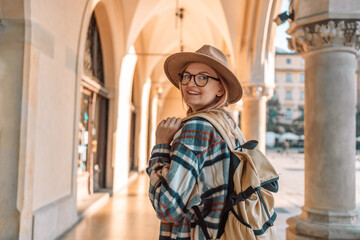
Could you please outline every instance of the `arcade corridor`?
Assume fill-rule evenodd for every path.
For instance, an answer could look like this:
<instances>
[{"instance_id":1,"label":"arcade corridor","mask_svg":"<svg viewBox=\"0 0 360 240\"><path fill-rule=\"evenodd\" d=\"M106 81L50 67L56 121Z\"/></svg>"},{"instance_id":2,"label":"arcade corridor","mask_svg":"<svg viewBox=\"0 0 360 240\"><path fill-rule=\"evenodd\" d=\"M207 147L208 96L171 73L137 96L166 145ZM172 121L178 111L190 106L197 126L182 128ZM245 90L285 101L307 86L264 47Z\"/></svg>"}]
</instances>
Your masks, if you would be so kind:
<instances>
[{"instance_id":1,"label":"arcade corridor","mask_svg":"<svg viewBox=\"0 0 360 240\"><path fill-rule=\"evenodd\" d=\"M169 55L179 52L192 52L204 45L212 45L225 53L230 63L229 67L243 86L243 98L228 109L238 121L246 139L258 139L260 150L265 150L267 113L266 102L280 92L275 88L280 80L275 67L277 24L286 23L289 27L283 37L292 53L301 55L303 64L295 72L304 73L304 83L300 78L284 79L287 89L282 93L292 104L284 105L288 114L298 110L295 103L300 100L304 101L304 150L306 157L293 149L289 155L269 151L270 157L280 174L280 191L276 196L278 240L291 239L360 239L360 183L360 163L355 144L359 134L356 124L360 103L360 86L357 82L359 64L357 60L360 48L360 0L320 0L316 1L278 0L64 0L45 1L41 0L0 0L0 132L0 178L1 186L0 205L0 240L26 240L157 239L159 225L147 195L147 175L134 177L145 170L149 153L156 140L156 127L160 121L170 116L186 117L186 109L180 92L171 83L164 72L164 61ZM281 74L290 76L292 65L285 58ZM293 83L301 87L299 96L289 88ZM279 132L285 131L288 125L279 120ZM281 10L281 4L286 2L288 6ZM100 201L90 202L100 196ZM276 116L285 115L279 111ZM110 198L108 192L115 193Z\"/></svg>"}]
</instances>

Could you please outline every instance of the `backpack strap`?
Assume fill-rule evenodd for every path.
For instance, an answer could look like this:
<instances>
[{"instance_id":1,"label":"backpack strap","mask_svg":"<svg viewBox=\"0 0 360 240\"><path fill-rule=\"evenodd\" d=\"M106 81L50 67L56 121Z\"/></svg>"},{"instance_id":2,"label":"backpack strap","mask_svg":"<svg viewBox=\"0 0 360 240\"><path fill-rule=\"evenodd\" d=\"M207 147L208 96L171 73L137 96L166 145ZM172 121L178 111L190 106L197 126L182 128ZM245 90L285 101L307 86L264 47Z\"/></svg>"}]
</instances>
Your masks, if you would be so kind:
<instances>
[{"instance_id":1,"label":"backpack strap","mask_svg":"<svg viewBox=\"0 0 360 240\"><path fill-rule=\"evenodd\" d=\"M211 238L207 230L207 229L204 218L203 218L200 210L198 206L193 206L193 208L198 219L197 221L201 228L203 232L206 239L211 239Z\"/></svg>"},{"instance_id":2,"label":"backpack strap","mask_svg":"<svg viewBox=\"0 0 360 240\"><path fill-rule=\"evenodd\" d=\"M251 150L255 149L258 144L258 141L256 140L251 140L247 142L246 142L238 147L234 149L236 149L236 151L239 147L241 152L243 148Z\"/></svg>"}]
</instances>

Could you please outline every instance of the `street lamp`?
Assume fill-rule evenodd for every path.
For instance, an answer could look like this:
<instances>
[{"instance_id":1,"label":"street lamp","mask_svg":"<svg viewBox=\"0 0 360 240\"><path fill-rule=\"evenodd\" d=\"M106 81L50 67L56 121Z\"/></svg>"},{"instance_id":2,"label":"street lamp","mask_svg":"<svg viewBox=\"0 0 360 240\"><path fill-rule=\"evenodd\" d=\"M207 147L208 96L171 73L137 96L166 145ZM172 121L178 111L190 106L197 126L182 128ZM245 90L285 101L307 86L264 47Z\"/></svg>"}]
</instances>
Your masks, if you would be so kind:
<instances>
[{"instance_id":1,"label":"street lamp","mask_svg":"<svg viewBox=\"0 0 360 240\"><path fill-rule=\"evenodd\" d=\"M286 11L278 15L274 20L274 22L278 25L282 24L283 23L287 20L289 19L290 22L294 20L294 13L292 9L290 9L290 12L289 15Z\"/></svg>"}]
</instances>

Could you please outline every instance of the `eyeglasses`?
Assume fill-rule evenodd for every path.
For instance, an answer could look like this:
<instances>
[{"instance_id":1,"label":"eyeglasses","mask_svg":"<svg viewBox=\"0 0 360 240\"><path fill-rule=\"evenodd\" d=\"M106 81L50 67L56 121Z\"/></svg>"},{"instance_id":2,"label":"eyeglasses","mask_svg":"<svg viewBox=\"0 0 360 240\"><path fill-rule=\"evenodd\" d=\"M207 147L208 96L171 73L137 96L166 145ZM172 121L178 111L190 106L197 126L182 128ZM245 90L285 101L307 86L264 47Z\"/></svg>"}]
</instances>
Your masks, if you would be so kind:
<instances>
[{"instance_id":1,"label":"eyeglasses","mask_svg":"<svg viewBox=\"0 0 360 240\"><path fill-rule=\"evenodd\" d=\"M199 87L203 87L208 83L208 79L210 78L216 80L216 81L220 81L220 79L216 78L203 74L199 74L193 75L189 73L185 72L183 73L179 73L180 82L182 85L186 85L191 81L192 77L194 77L194 81L197 86Z\"/></svg>"}]
</instances>

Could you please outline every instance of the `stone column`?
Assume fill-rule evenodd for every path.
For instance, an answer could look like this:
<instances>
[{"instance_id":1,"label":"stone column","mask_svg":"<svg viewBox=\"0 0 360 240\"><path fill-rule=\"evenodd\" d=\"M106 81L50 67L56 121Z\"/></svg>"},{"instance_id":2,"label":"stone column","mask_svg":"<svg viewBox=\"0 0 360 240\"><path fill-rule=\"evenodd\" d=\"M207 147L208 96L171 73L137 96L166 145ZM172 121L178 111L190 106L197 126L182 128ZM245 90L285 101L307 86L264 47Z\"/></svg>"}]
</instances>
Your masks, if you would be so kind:
<instances>
[{"instance_id":1,"label":"stone column","mask_svg":"<svg viewBox=\"0 0 360 240\"><path fill-rule=\"evenodd\" d=\"M332 20L328 19L320 22L312 23L296 27L291 33L292 38L289 42L289 47L299 52L305 59L305 169L305 202L300 216L288 218L287 239L360 239L360 223L356 209L355 194L355 122L356 100L356 82L355 78L356 66L356 55L360 42L360 21L350 20Z\"/></svg>"},{"instance_id":2,"label":"stone column","mask_svg":"<svg viewBox=\"0 0 360 240\"><path fill-rule=\"evenodd\" d=\"M22 103L24 100L21 92L25 92L23 84L24 45L25 23L23 19L12 19L12 18L0 19L0 37L1 41L0 46L0 117L0 183L1 187L0 200L0 239L19 239L19 228L22 226L20 220L22 214L22 208L23 204L19 207L19 195L22 195L21 189L17 187L19 183L19 173L23 166L18 162L21 156L20 151L24 141L21 137L22 121ZM7 3L0 2L1 7L6 7L11 8L11 3ZM31 230L31 221L29 223L30 228Z\"/></svg>"},{"instance_id":3,"label":"stone column","mask_svg":"<svg viewBox=\"0 0 360 240\"><path fill-rule=\"evenodd\" d=\"M246 139L249 140L255 139L259 142L258 149L265 153L265 144L266 122L266 102L270 94L269 94L272 89L262 84L244 84L243 89L244 94L243 97L243 109L241 117L241 129Z\"/></svg>"}]
</instances>

